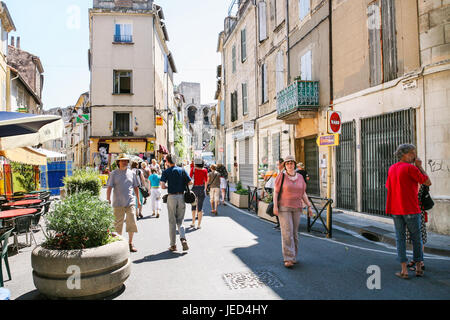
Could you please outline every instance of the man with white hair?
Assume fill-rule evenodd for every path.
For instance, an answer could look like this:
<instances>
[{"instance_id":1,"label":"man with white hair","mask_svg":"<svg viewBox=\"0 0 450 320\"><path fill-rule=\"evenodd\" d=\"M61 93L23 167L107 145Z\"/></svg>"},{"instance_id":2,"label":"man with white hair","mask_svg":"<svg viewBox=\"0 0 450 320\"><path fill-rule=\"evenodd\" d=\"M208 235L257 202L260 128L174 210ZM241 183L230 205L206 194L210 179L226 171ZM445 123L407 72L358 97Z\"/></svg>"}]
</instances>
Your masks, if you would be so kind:
<instances>
[{"instance_id":1,"label":"man with white hair","mask_svg":"<svg viewBox=\"0 0 450 320\"><path fill-rule=\"evenodd\" d=\"M392 215L396 232L396 240L398 259L401 264L401 272L397 272L395 275L400 278L405 279L409 278L407 266L406 247L406 227L410 231L413 248L413 259L416 263L416 276L421 277L424 273L422 268L423 256L422 241L420 231L421 210L419 205L418 196L418 187L420 183L430 187L431 183L429 178L422 167L422 161L417 157L416 148L413 144L404 144L399 145L394 155L398 158L399 162L395 163L389 168L386 186L388 191L387 196L386 213Z\"/></svg>"}]
</instances>

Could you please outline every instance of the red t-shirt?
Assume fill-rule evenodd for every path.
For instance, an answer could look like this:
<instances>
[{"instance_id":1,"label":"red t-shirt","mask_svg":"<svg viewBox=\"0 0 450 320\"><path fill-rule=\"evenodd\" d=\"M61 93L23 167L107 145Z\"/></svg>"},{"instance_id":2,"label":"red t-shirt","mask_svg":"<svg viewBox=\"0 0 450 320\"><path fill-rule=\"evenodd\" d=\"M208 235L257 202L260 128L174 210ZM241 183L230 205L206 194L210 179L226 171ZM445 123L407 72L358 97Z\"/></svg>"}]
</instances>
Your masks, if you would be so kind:
<instances>
[{"instance_id":1,"label":"red t-shirt","mask_svg":"<svg viewBox=\"0 0 450 320\"><path fill-rule=\"evenodd\" d=\"M386 211L387 214L398 215L417 214L421 212L418 199L418 185L424 183L428 178L428 176L421 173L417 167L411 164L403 162L397 162L389 168L386 186L388 190L387 196Z\"/></svg>"},{"instance_id":2,"label":"red t-shirt","mask_svg":"<svg viewBox=\"0 0 450 320\"><path fill-rule=\"evenodd\" d=\"M191 179L192 178L194 174L194 186L204 185L207 180L208 175L208 171L204 168L203 169L195 168L191 168L190 175ZM195 174L194 172L195 170Z\"/></svg>"}]
</instances>

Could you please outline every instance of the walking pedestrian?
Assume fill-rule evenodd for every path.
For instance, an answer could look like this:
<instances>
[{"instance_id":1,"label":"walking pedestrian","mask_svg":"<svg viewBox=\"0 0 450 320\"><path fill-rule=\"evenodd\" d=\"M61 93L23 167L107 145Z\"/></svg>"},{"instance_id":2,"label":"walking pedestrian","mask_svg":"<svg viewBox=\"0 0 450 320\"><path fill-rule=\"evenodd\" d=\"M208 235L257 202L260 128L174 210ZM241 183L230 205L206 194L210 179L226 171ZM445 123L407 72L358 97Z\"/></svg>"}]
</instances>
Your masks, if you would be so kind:
<instances>
[{"instance_id":1,"label":"walking pedestrian","mask_svg":"<svg viewBox=\"0 0 450 320\"><path fill-rule=\"evenodd\" d=\"M422 268L423 254L422 241L420 231L421 218L418 197L418 185L422 184L426 186L430 186L431 182L422 167L422 161L417 157L416 148L413 144L403 144L398 146L395 155L399 161L389 168L386 185L387 191L386 213L392 215L396 233L396 242L398 259L401 264L401 272L394 273L396 276L405 279L409 279L407 266L406 245L406 228L410 231L413 248L413 260L416 264L416 268L415 273L417 277L423 276L424 272Z\"/></svg>"},{"instance_id":2,"label":"walking pedestrian","mask_svg":"<svg viewBox=\"0 0 450 320\"><path fill-rule=\"evenodd\" d=\"M141 171L138 167L139 165L137 161L132 161L131 164L132 171L137 175L139 183L139 187L141 187L145 186L144 181L145 180L143 175ZM142 205L138 207L137 203L139 202L137 200L136 203L136 215L137 219L142 218L143 218L142 211ZM142 193L138 188L138 195L141 205L143 202L143 197Z\"/></svg>"},{"instance_id":3,"label":"walking pedestrian","mask_svg":"<svg viewBox=\"0 0 450 320\"><path fill-rule=\"evenodd\" d=\"M158 172L155 172L159 175L161 175L162 172L160 167L157 163L156 159L154 158L151 160L150 169L154 169Z\"/></svg>"},{"instance_id":4,"label":"walking pedestrian","mask_svg":"<svg viewBox=\"0 0 450 320\"><path fill-rule=\"evenodd\" d=\"M276 163L277 171L275 172L274 173L272 177L272 190L274 190L275 185L275 181L277 177L278 176L282 173L283 173L284 168L285 170L284 162L283 158L279 158L277 162ZM273 228L276 229L280 229L280 223L279 218L276 214L277 225Z\"/></svg>"},{"instance_id":5,"label":"walking pedestrian","mask_svg":"<svg viewBox=\"0 0 450 320\"><path fill-rule=\"evenodd\" d=\"M210 189L209 195L210 197L211 209L212 207L211 213L216 215L218 214L217 212L218 206L220 199L220 173L216 171L217 166L214 164L210 165L211 171L208 175L207 184Z\"/></svg>"},{"instance_id":6,"label":"walking pedestrian","mask_svg":"<svg viewBox=\"0 0 450 320\"><path fill-rule=\"evenodd\" d=\"M124 217L126 220L126 231L129 236L129 248L130 252L136 252L137 250L133 245L133 239L134 233L138 232L135 217L135 203L136 201L139 208L141 205L139 197L139 183L138 178L134 172L128 168L129 159L125 154L120 154L116 161L119 168L110 173L107 183L107 200L111 205L111 193L113 190L113 199L112 206L114 210L115 222L115 229L118 234L122 236Z\"/></svg>"},{"instance_id":7,"label":"walking pedestrian","mask_svg":"<svg viewBox=\"0 0 450 320\"><path fill-rule=\"evenodd\" d=\"M162 189L168 189L167 205L169 224L169 234L170 244L169 251L177 251L176 242L176 231L177 227L180 235L180 240L182 244L183 251L189 250L185 234L185 230L183 226L183 222L185 214L185 209L184 192L187 185L192 183L190 178L184 169L176 166L172 155L168 154L165 159L169 168L163 171L160 181L160 185ZM165 186L167 182L169 186Z\"/></svg>"},{"instance_id":8,"label":"walking pedestrian","mask_svg":"<svg viewBox=\"0 0 450 320\"><path fill-rule=\"evenodd\" d=\"M161 176L157 174L157 170L155 169L151 169L151 173L153 173L148 177L151 186L150 201L152 209L152 216L155 216L155 211L156 213L156 218L159 218L159 213L161 209L160 201L161 195L160 184Z\"/></svg>"},{"instance_id":9,"label":"walking pedestrian","mask_svg":"<svg viewBox=\"0 0 450 320\"><path fill-rule=\"evenodd\" d=\"M424 248L427 241L427 229L426 224L428 221L428 214L423 208L421 203L420 202L421 197L422 199L422 194L424 191L424 185L421 185L418 195L419 199L419 203L421 210L421 223L420 227L422 243L422 251L424 251ZM407 266L411 271L415 271L416 269L416 262L412 259L407 265ZM407 243L412 244L412 239L411 234L407 228L406 231L406 239ZM422 266L422 270L425 270L425 266L423 260L421 264Z\"/></svg>"},{"instance_id":10,"label":"walking pedestrian","mask_svg":"<svg viewBox=\"0 0 450 320\"><path fill-rule=\"evenodd\" d=\"M196 217L198 220L197 229L200 229L203 215L203 205L206 194L207 182L208 174L207 170L203 168L204 164L202 159L199 158L194 161L195 165L190 172L190 176L194 181L194 185L191 191L196 195L196 200L195 205L192 206L192 220L191 227L195 227L195 223Z\"/></svg>"},{"instance_id":11,"label":"walking pedestrian","mask_svg":"<svg viewBox=\"0 0 450 320\"><path fill-rule=\"evenodd\" d=\"M303 163L301 162L300 161L297 165L297 173L301 174L303 177L306 184L309 180L310 179L308 174Z\"/></svg>"},{"instance_id":12,"label":"walking pedestrian","mask_svg":"<svg viewBox=\"0 0 450 320\"><path fill-rule=\"evenodd\" d=\"M218 164L217 166L217 170L220 174L220 184L221 198L220 203L221 201L221 205L225 205L225 198L227 186L228 173L224 165L222 164Z\"/></svg>"},{"instance_id":13,"label":"walking pedestrian","mask_svg":"<svg viewBox=\"0 0 450 320\"><path fill-rule=\"evenodd\" d=\"M293 156L288 155L284 162L285 172L281 171L277 177L275 182L275 186L273 196L273 201L274 205L273 212L279 219L281 231L282 245L282 251L285 267L289 268L297 263L298 247L298 230L300 223L300 219L304 203L308 206L308 214L312 216L311 204L306 193L306 184L301 175L296 172L296 162ZM278 202L278 195L281 196Z\"/></svg>"}]
</instances>

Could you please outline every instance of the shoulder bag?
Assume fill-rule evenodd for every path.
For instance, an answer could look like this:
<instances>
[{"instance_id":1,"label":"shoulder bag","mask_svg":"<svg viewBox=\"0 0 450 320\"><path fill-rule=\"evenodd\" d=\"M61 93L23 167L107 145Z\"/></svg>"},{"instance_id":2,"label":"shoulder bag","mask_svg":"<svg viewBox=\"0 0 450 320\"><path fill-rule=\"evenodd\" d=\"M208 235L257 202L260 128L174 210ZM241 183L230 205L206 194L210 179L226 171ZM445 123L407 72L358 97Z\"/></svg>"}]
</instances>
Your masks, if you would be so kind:
<instances>
[{"instance_id":1,"label":"shoulder bag","mask_svg":"<svg viewBox=\"0 0 450 320\"><path fill-rule=\"evenodd\" d=\"M206 193L209 197L210 190L210 186L215 180L218 174L217 172L214 176L214 178L207 186Z\"/></svg>"},{"instance_id":2,"label":"shoulder bag","mask_svg":"<svg viewBox=\"0 0 450 320\"><path fill-rule=\"evenodd\" d=\"M273 200L269 205L266 210L266 212L269 216L273 217L276 215L273 213L274 205ZM277 202L279 204L281 194L284 181L284 173L280 173L283 174L282 180L280 188L280 192L278 193Z\"/></svg>"},{"instance_id":3,"label":"shoulder bag","mask_svg":"<svg viewBox=\"0 0 450 320\"><path fill-rule=\"evenodd\" d=\"M424 211L432 209L434 205L434 202L431 197L429 193L429 187L424 185L421 186L421 187L419 200L421 208Z\"/></svg>"},{"instance_id":4,"label":"shoulder bag","mask_svg":"<svg viewBox=\"0 0 450 320\"><path fill-rule=\"evenodd\" d=\"M185 203L186 203L190 204L195 202L196 200L195 194L189 189L188 185L189 184L185 182L185 186L184 199ZM187 173L186 173L183 168L183 178L185 174L187 177ZM194 173L195 175L195 170Z\"/></svg>"}]
</instances>

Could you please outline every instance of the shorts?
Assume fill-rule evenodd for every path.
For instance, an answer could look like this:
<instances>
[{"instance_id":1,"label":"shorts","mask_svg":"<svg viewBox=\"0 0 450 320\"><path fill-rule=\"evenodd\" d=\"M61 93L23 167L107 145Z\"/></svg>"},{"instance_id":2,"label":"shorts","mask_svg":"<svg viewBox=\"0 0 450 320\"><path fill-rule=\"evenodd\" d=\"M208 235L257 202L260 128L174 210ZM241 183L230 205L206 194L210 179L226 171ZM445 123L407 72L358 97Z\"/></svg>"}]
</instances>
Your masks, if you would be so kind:
<instances>
[{"instance_id":1,"label":"shorts","mask_svg":"<svg viewBox=\"0 0 450 320\"><path fill-rule=\"evenodd\" d=\"M227 187L227 182L225 178L221 177L220 178L220 189L226 189Z\"/></svg>"},{"instance_id":2,"label":"shorts","mask_svg":"<svg viewBox=\"0 0 450 320\"><path fill-rule=\"evenodd\" d=\"M138 232L136 223L136 219L135 208L133 204L132 206L124 207L113 207L115 219L115 229L117 233L122 234L123 226L125 216L126 214L126 232Z\"/></svg>"},{"instance_id":3,"label":"shorts","mask_svg":"<svg viewBox=\"0 0 450 320\"><path fill-rule=\"evenodd\" d=\"M218 188L211 188L210 191L210 201L213 202L219 202L220 200L220 189Z\"/></svg>"}]
</instances>

